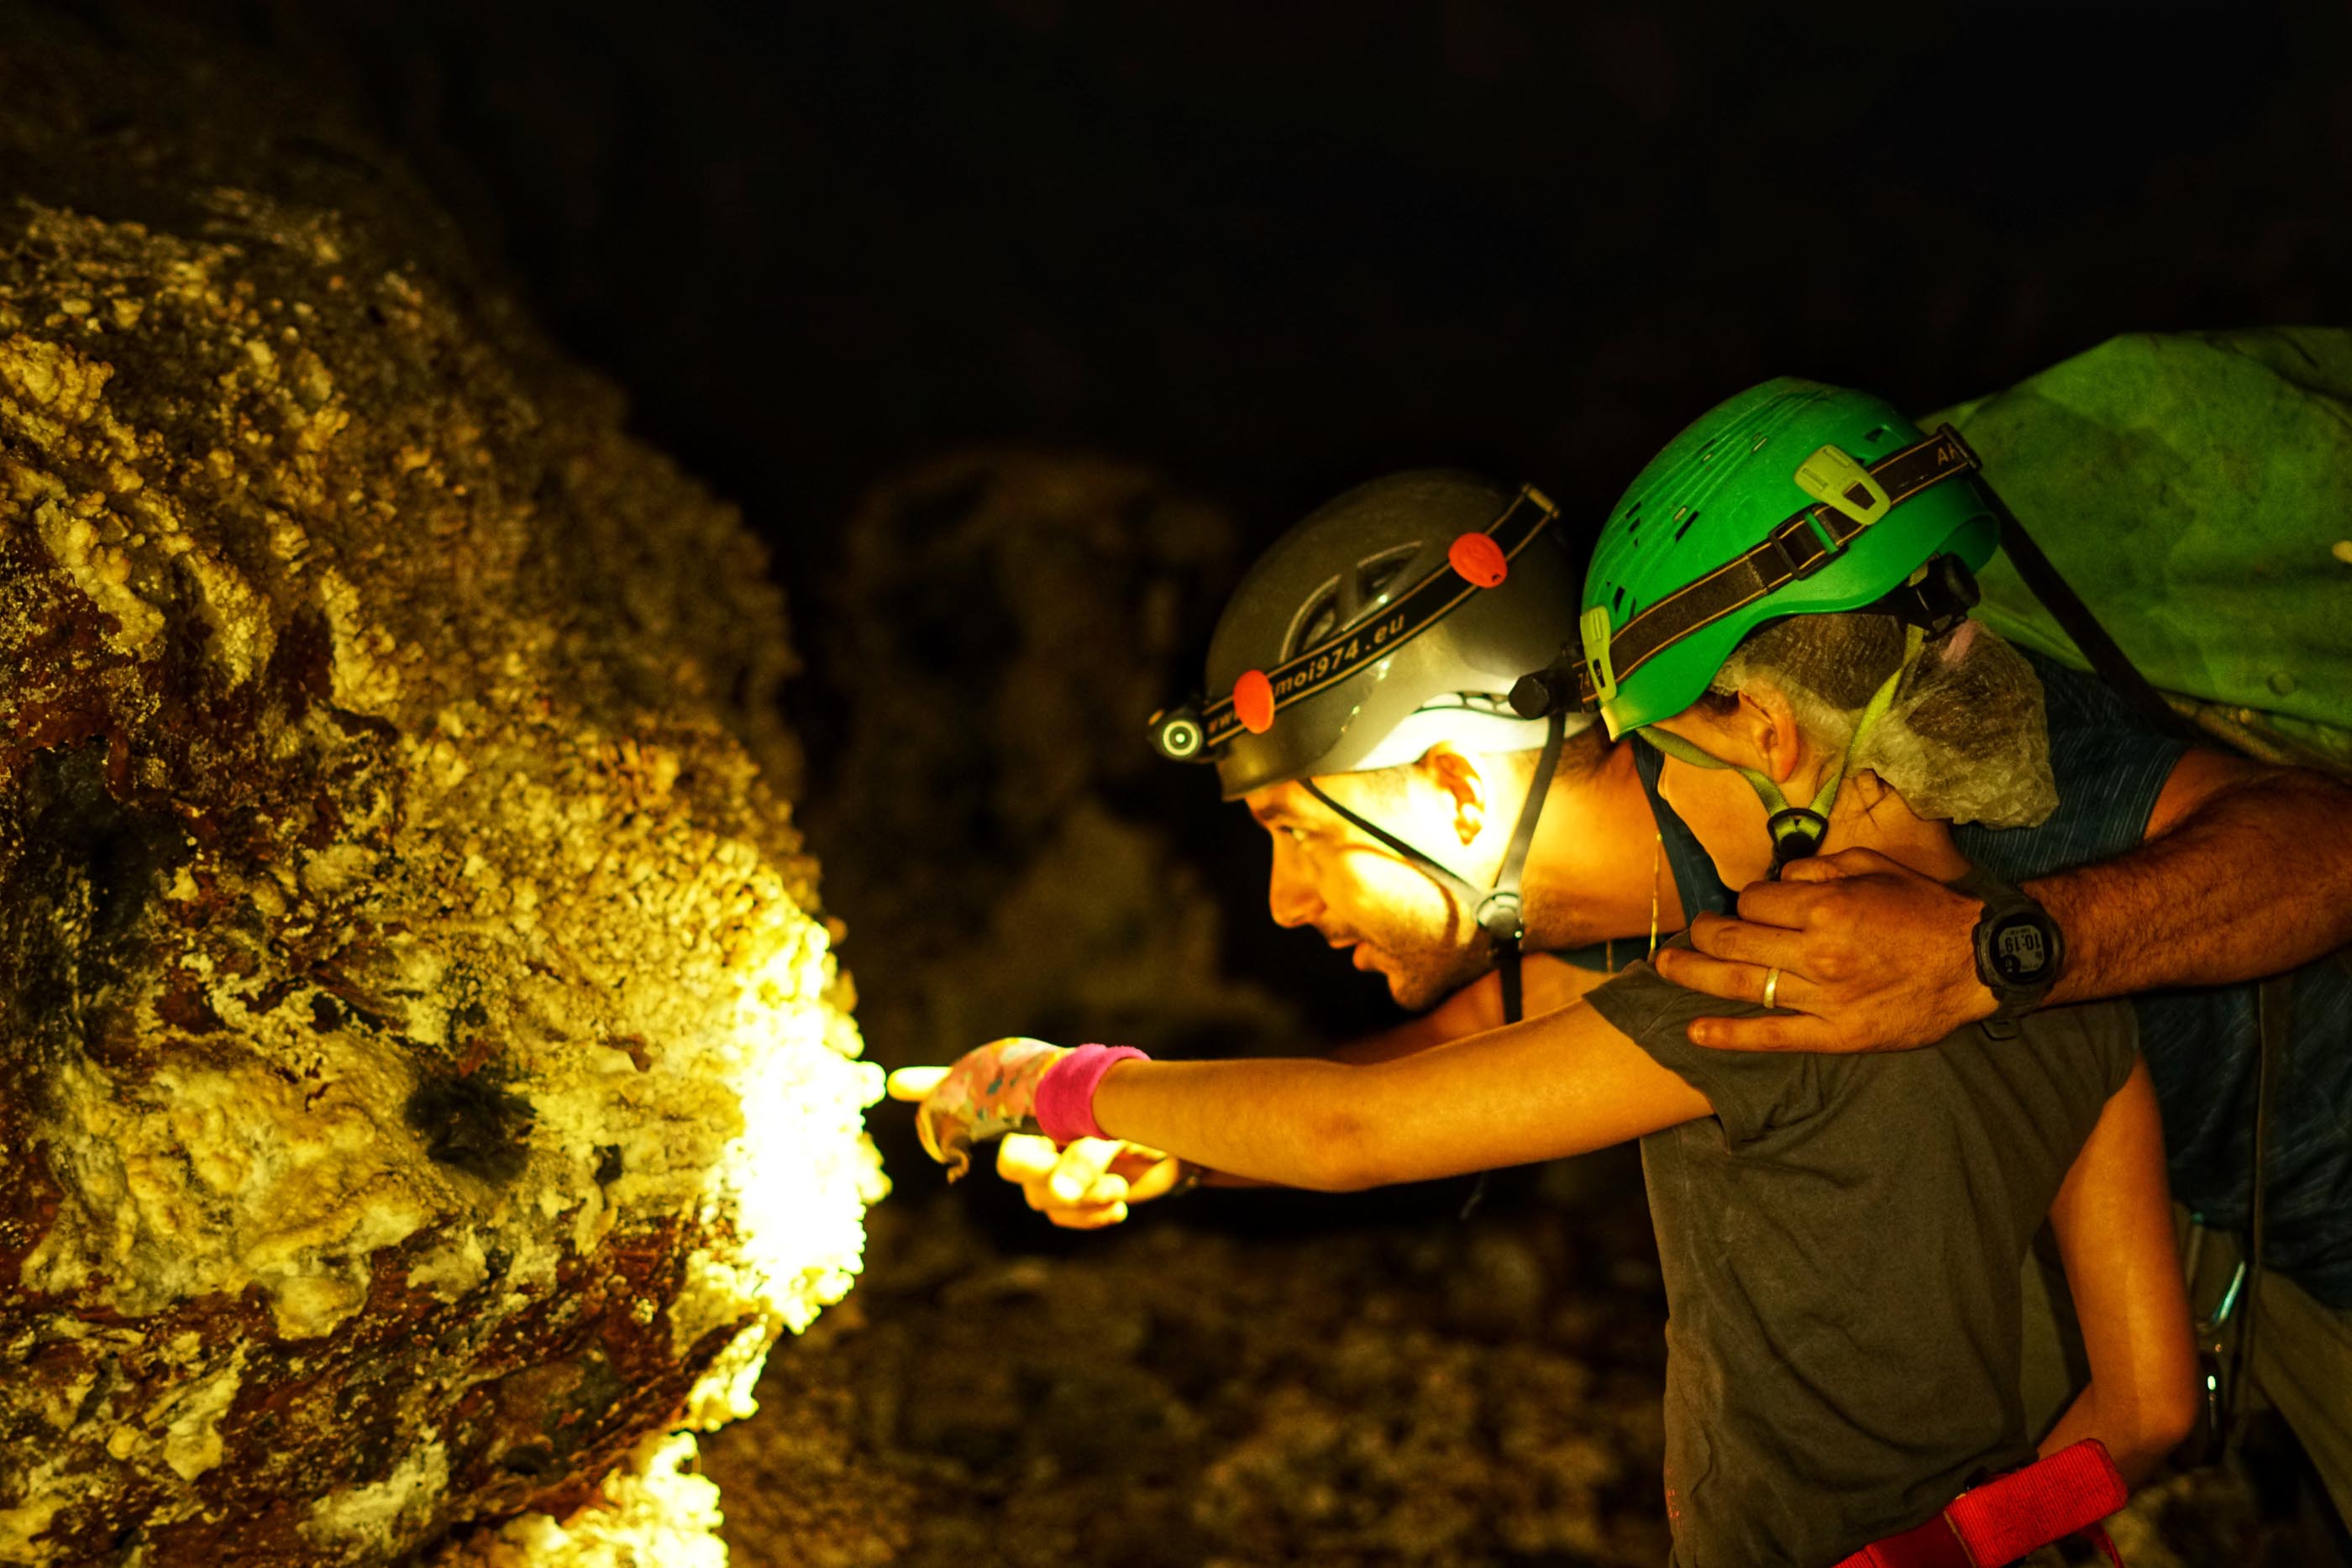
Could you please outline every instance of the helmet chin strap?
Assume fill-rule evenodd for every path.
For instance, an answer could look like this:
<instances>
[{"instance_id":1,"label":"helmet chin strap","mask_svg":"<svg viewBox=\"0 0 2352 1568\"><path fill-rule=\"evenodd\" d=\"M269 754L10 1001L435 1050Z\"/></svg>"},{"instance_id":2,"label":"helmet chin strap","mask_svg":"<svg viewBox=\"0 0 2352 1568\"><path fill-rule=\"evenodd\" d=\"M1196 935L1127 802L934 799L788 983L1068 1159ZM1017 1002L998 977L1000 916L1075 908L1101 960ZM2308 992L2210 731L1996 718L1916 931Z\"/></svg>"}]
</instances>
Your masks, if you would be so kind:
<instances>
[{"instance_id":1,"label":"helmet chin strap","mask_svg":"<svg viewBox=\"0 0 2352 1568\"><path fill-rule=\"evenodd\" d=\"M1523 1012L1520 959L1525 929L1520 882L1532 838L1564 741L1566 712L1551 714L1546 741L1494 886L1484 890L1402 839L1338 803L1309 779L1300 780L1305 789L1337 815L1402 857L1434 875L1458 895L1494 941L1501 979L1505 1022L1519 1022Z\"/></svg>"},{"instance_id":2,"label":"helmet chin strap","mask_svg":"<svg viewBox=\"0 0 2352 1568\"><path fill-rule=\"evenodd\" d=\"M1774 779L1757 769L1728 763L1654 724L1640 729L1643 737L1665 755L1696 767L1738 771L1749 784L1766 807L1773 853L1769 880L1778 881L1789 862L1817 854L1827 834L1829 818L1852 758L1871 730L1886 713L1902 677L1917 660L1926 636L1920 625L1907 627L1904 657L1866 704L1845 747L1808 806L1792 808Z\"/></svg>"},{"instance_id":3,"label":"helmet chin strap","mask_svg":"<svg viewBox=\"0 0 2352 1568\"><path fill-rule=\"evenodd\" d=\"M1306 789L1335 813L1408 861L1430 872L1455 892L1492 939L1500 981L1503 1015L1507 1026L1523 1020L1522 947L1525 929L1520 882L1532 838L1564 741L1567 709L1563 706L1550 715L1546 741L1493 888L1484 891L1422 851L1335 801L1310 779L1300 780ZM1488 1173L1481 1171L1457 1217L1465 1222L1486 1193Z\"/></svg>"}]
</instances>

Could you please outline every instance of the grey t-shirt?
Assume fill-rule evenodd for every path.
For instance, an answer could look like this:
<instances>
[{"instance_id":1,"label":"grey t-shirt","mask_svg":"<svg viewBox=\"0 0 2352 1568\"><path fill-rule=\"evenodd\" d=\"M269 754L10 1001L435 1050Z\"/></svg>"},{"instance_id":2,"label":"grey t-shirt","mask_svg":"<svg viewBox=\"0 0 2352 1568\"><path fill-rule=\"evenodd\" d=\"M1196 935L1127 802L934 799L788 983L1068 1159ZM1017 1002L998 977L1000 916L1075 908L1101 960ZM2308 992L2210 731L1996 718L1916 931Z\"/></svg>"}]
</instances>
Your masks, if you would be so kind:
<instances>
[{"instance_id":1,"label":"grey t-shirt","mask_svg":"<svg viewBox=\"0 0 2352 1568\"><path fill-rule=\"evenodd\" d=\"M1716 1051L1688 1043L1689 1019L1764 1011L1680 988L1638 963L1587 997L1602 1017L1707 1097L1716 1113L1643 1138L1643 1159L1669 1304L1665 1483L1675 1568L1824 1568L1867 1543L1930 1518L1981 1469L2012 1468L2034 1458L2019 1397L2020 1266L2076 1153L2134 1063L2137 1031L2128 1004L2107 1003L2036 1012L2006 1041L1971 1025L1928 1050L1844 1056Z\"/></svg>"}]
</instances>

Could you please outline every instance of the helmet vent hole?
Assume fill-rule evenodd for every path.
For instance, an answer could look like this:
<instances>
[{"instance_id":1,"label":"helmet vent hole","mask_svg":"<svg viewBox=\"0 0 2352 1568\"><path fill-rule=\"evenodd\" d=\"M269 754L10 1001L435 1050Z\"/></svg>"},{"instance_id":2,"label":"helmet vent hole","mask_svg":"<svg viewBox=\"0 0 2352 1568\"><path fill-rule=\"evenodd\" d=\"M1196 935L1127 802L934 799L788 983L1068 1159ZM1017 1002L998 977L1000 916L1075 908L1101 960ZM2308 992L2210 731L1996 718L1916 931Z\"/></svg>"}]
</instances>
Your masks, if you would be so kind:
<instances>
[{"instance_id":1,"label":"helmet vent hole","mask_svg":"<svg viewBox=\"0 0 2352 1568\"><path fill-rule=\"evenodd\" d=\"M1613 592L1612 605L1612 615L1622 614L1625 593L1624 588L1621 585Z\"/></svg>"},{"instance_id":2,"label":"helmet vent hole","mask_svg":"<svg viewBox=\"0 0 2352 1568\"><path fill-rule=\"evenodd\" d=\"M1338 594L1327 589L1302 614L1286 653L1288 657L1317 646L1338 631L1341 619Z\"/></svg>"},{"instance_id":3,"label":"helmet vent hole","mask_svg":"<svg viewBox=\"0 0 2352 1568\"><path fill-rule=\"evenodd\" d=\"M1673 541L1679 542L1699 517L1699 512L1693 510L1682 518L1674 531Z\"/></svg>"},{"instance_id":4,"label":"helmet vent hole","mask_svg":"<svg viewBox=\"0 0 2352 1568\"><path fill-rule=\"evenodd\" d=\"M1863 438L1866 444L1874 445L1880 443L1887 434L1887 427L1882 424L1870 429Z\"/></svg>"},{"instance_id":5,"label":"helmet vent hole","mask_svg":"<svg viewBox=\"0 0 2352 1568\"><path fill-rule=\"evenodd\" d=\"M1394 586L1418 550L1417 547L1365 561L1359 569L1358 587L1361 601L1368 605L1380 599Z\"/></svg>"}]
</instances>

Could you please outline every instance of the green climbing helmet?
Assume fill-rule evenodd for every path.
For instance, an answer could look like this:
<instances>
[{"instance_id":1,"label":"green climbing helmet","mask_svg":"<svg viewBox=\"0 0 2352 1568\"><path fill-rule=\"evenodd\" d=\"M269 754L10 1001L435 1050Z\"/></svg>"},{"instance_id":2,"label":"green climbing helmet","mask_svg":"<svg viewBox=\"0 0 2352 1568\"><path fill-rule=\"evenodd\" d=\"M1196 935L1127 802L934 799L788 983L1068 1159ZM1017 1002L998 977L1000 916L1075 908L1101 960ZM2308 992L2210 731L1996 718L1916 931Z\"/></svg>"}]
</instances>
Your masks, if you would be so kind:
<instances>
[{"instance_id":1,"label":"green climbing helmet","mask_svg":"<svg viewBox=\"0 0 2352 1568\"><path fill-rule=\"evenodd\" d=\"M1208 649L1205 696L1152 716L1150 737L1166 758L1214 764L1227 800L1273 784L1412 762L1440 739L1490 752L1543 746L1549 725L1510 706L1509 693L1521 677L1555 661L1574 636L1578 581L1550 502L1532 487L1513 488L1466 473L1422 469L1360 485L1316 510L1276 540L1250 570L1222 613Z\"/></svg>"},{"instance_id":2,"label":"green climbing helmet","mask_svg":"<svg viewBox=\"0 0 2352 1568\"><path fill-rule=\"evenodd\" d=\"M1580 626L1586 695L1614 738L1684 711L1704 693L1740 640L1763 622L1790 614L1857 610L1914 588L1973 600L1973 583L1945 565L1942 582L1924 580L1920 570L1944 557L1973 572L1991 557L2000 536L1994 507L1973 476L1976 457L1948 426L1929 436L1886 402L1865 392L1783 377L1725 401L1678 434L1637 476L1602 528L1586 578Z\"/></svg>"}]
</instances>

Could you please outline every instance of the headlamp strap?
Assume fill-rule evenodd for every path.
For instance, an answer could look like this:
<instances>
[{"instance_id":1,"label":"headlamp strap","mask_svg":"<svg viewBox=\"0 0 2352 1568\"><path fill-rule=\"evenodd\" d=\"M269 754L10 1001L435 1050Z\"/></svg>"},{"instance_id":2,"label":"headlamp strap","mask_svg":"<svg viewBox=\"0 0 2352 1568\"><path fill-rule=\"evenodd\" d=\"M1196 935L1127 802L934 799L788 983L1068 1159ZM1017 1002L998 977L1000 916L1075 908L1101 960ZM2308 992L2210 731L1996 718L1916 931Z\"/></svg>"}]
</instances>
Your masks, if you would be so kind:
<instances>
[{"instance_id":1,"label":"headlamp strap","mask_svg":"<svg viewBox=\"0 0 2352 1568\"><path fill-rule=\"evenodd\" d=\"M1401 646L1437 624L1482 589L1465 577L1450 559L1397 595L1378 614L1261 673L1272 699L1268 717L1394 654ZM1539 490L1526 486L1484 532L1507 569L1557 518L1559 509ZM1199 711L1202 753L1212 753L1245 728L1232 693L1213 694Z\"/></svg>"},{"instance_id":2,"label":"headlamp strap","mask_svg":"<svg viewBox=\"0 0 2352 1568\"><path fill-rule=\"evenodd\" d=\"M1496 879L1495 891L1486 903L1508 898L1512 927L1507 936L1498 928L1500 915L1491 916L1483 905L1479 911L1480 924L1498 939L1517 943L1524 936L1524 916L1519 890L1524 866L1531 847L1533 835L1565 740L1565 710L1549 715L1546 740Z\"/></svg>"},{"instance_id":3,"label":"headlamp strap","mask_svg":"<svg viewBox=\"0 0 2352 1568\"><path fill-rule=\"evenodd\" d=\"M1403 857L1435 875L1475 909L1486 894L1472 883L1418 848L1340 804L1328 794L1311 778L1299 780L1303 788L1338 816Z\"/></svg>"}]
</instances>

